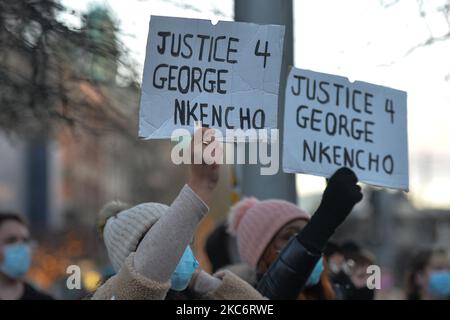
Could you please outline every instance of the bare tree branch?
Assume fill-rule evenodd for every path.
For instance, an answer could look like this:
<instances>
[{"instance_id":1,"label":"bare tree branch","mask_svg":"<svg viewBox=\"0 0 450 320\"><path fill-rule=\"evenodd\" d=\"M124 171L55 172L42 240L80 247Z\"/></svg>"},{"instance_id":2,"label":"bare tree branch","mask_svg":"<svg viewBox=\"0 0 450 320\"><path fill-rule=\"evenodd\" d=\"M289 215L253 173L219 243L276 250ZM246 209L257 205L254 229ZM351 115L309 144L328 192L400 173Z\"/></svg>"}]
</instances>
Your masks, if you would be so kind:
<instances>
[{"instance_id":1,"label":"bare tree branch","mask_svg":"<svg viewBox=\"0 0 450 320\"><path fill-rule=\"evenodd\" d=\"M443 17L446 21L448 27L448 31L443 35L438 36L434 36L429 24L427 20L428 12L427 14L426 4L430 4L430 0L416 0L418 7L419 16L423 19L429 35L427 39L415 45L409 49L404 53L403 57L407 57L418 49L430 46L437 43L446 41L450 39L450 0L447 0L446 4L440 7L436 7L435 10L442 13ZM380 0L381 5L386 8L392 7L400 2L400 0L395 0L388 2ZM393 60L388 63L377 65L380 67L387 67L391 66L399 60ZM448 77L445 79L448 80Z\"/></svg>"},{"instance_id":2,"label":"bare tree branch","mask_svg":"<svg viewBox=\"0 0 450 320\"><path fill-rule=\"evenodd\" d=\"M432 45L438 42L446 41L446 40L450 39L450 30L449 32L442 36L438 37L431 37L426 40L423 42L416 45L408 50L404 55L405 57L409 55L415 51L416 50L420 48Z\"/></svg>"},{"instance_id":3,"label":"bare tree branch","mask_svg":"<svg viewBox=\"0 0 450 320\"><path fill-rule=\"evenodd\" d=\"M102 86L116 86L117 69L121 67L127 71L128 79L122 79L130 86L136 88L137 72L134 68L134 62L130 60L128 50L117 38L119 31L105 13L100 11L93 18L67 9L56 0L5 0L0 3L0 130L31 134L40 131L50 132L61 126L80 126L100 131L110 128L120 129L127 135L130 127L124 119L128 117L118 111L116 105L110 103L107 96L97 93L102 98L97 101L88 101L79 89L82 85L91 87L92 93ZM82 29L76 29L67 25L57 18L62 13L69 13L82 19ZM100 68L100 73L110 78L107 83L97 79L94 68Z\"/></svg>"}]
</instances>

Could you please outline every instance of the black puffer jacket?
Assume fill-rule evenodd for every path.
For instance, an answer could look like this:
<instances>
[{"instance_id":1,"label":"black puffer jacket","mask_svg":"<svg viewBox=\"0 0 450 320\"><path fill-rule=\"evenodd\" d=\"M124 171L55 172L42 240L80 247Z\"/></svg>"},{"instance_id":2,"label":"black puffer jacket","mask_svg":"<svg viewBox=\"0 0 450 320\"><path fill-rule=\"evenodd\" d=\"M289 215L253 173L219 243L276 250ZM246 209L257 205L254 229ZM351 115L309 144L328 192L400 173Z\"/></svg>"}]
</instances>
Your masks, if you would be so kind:
<instances>
[{"instance_id":1,"label":"black puffer jacket","mask_svg":"<svg viewBox=\"0 0 450 320\"><path fill-rule=\"evenodd\" d=\"M357 184L358 180L353 171L347 168L341 168L335 172L328 182L328 184L323 194L321 203L310 221L298 235L289 241L275 261L264 275L258 284L257 289L264 296L270 299L296 299L306 283L317 262L320 258L325 247L329 239L333 234L335 230L345 219L351 211L355 204L362 199L361 189Z\"/></svg>"},{"instance_id":2,"label":"black puffer jacket","mask_svg":"<svg viewBox=\"0 0 450 320\"><path fill-rule=\"evenodd\" d=\"M321 256L310 253L305 249L298 239L294 236L288 243L275 262L271 265L269 269L263 276L258 284L257 289L261 294L269 299L296 299L302 289L306 283L311 273Z\"/></svg>"}]
</instances>

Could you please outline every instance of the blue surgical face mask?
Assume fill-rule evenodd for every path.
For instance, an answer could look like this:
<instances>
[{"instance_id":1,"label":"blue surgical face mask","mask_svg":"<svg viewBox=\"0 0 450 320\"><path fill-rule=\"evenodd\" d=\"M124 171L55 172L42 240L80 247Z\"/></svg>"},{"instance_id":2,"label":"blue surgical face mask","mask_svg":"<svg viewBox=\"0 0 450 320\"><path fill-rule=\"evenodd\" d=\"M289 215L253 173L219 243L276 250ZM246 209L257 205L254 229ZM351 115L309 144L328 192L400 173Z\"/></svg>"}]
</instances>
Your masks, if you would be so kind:
<instances>
[{"instance_id":1,"label":"blue surgical face mask","mask_svg":"<svg viewBox=\"0 0 450 320\"><path fill-rule=\"evenodd\" d=\"M194 272L197 268L199 264L194 255L189 245L184 252L176 268L171 277L171 289L177 291L181 291L185 290L188 286Z\"/></svg>"},{"instance_id":2,"label":"blue surgical face mask","mask_svg":"<svg viewBox=\"0 0 450 320\"><path fill-rule=\"evenodd\" d=\"M439 299L448 299L450 296L450 271L436 271L430 273L428 286L429 291L434 298Z\"/></svg>"},{"instance_id":3,"label":"blue surgical face mask","mask_svg":"<svg viewBox=\"0 0 450 320\"><path fill-rule=\"evenodd\" d=\"M29 245L24 244L12 244L4 246L3 253L3 261L0 266L0 271L9 277L15 279L19 279L23 277L28 271L30 267L31 263L31 249Z\"/></svg>"},{"instance_id":4,"label":"blue surgical face mask","mask_svg":"<svg viewBox=\"0 0 450 320\"><path fill-rule=\"evenodd\" d=\"M310 287L318 284L320 280L321 275L324 269L323 264L323 258L321 257L316 264L307 281L305 285L305 287Z\"/></svg>"}]
</instances>

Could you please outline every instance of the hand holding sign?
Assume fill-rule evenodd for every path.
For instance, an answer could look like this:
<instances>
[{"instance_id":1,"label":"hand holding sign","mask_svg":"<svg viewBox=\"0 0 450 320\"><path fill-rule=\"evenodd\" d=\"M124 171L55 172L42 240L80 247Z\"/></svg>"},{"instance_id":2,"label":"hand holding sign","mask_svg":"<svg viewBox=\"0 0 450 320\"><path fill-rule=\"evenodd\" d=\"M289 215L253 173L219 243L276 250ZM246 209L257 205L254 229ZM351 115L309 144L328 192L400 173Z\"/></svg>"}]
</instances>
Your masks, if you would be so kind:
<instances>
[{"instance_id":1,"label":"hand holding sign","mask_svg":"<svg viewBox=\"0 0 450 320\"><path fill-rule=\"evenodd\" d=\"M219 142L214 139L214 129L200 128L195 131L193 139L191 141L191 175L188 184L195 193L200 196L207 205L213 191L217 185L219 178L219 165L210 161L212 159L205 159L209 154L205 152L206 148L213 148L211 152L221 152L221 147Z\"/></svg>"}]
</instances>

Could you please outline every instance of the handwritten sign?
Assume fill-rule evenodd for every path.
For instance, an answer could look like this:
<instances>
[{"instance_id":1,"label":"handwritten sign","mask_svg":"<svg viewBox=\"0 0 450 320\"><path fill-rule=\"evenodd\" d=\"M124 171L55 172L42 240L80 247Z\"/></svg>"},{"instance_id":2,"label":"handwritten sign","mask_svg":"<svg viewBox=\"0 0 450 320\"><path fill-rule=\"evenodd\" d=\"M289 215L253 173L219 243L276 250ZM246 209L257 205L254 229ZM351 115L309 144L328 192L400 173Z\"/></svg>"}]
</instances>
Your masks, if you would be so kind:
<instances>
[{"instance_id":1,"label":"handwritten sign","mask_svg":"<svg viewBox=\"0 0 450 320\"><path fill-rule=\"evenodd\" d=\"M285 94L285 110L283 148L283 168L285 172L301 172L320 176L329 177L339 168L343 166L351 168L361 181L374 185L409 190L407 128L407 96L406 92L363 82L351 82L344 77L293 68L290 71Z\"/></svg>"},{"instance_id":2,"label":"handwritten sign","mask_svg":"<svg viewBox=\"0 0 450 320\"><path fill-rule=\"evenodd\" d=\"M215 26L209 20L205 20L151 16L143 78L140 110L139 135L143 139L170 138L174 129L183 128L192 130L196 123L201 122L203 126L219 129L224 133L226 129L257 129L277 127L277 109L280 71L283 46L284 26L219 21Z\"/></svg>"}]
</instances>

